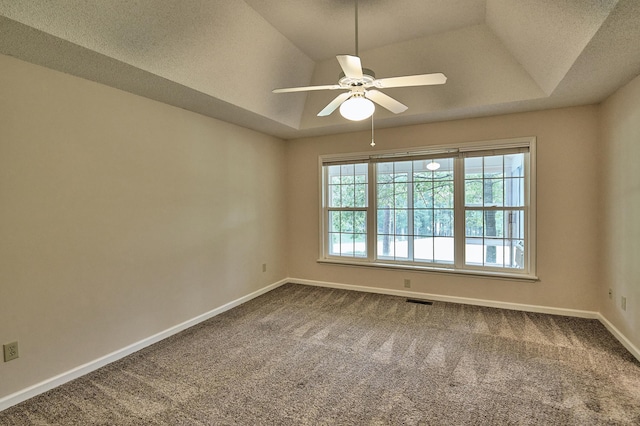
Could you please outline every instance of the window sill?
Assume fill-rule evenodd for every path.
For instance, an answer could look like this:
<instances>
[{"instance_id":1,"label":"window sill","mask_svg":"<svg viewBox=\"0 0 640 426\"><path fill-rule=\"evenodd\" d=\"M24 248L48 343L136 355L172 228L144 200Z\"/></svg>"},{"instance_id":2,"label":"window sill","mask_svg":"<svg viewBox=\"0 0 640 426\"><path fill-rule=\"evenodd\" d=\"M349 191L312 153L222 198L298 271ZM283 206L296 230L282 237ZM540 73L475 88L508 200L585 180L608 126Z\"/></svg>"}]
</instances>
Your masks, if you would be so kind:
<instances>
[{"instance_id":1,"label":"window sill","mask_svg":"<svg viewBox=\"0 0 640 426\"><path fill-rule=\"evenodd\" d=\"M536 275L529 275L516 273L470 270L461 270L452 268L436 267L386 263L380 262L351 261L340 259L333 259L321 258L316 260L318 263L331 264L345 266L372 268L379 268L432 273L461 275L479 278L486 278L508 280L513 281L536 282L540 280Z\"/></svg>"}]
</instances>

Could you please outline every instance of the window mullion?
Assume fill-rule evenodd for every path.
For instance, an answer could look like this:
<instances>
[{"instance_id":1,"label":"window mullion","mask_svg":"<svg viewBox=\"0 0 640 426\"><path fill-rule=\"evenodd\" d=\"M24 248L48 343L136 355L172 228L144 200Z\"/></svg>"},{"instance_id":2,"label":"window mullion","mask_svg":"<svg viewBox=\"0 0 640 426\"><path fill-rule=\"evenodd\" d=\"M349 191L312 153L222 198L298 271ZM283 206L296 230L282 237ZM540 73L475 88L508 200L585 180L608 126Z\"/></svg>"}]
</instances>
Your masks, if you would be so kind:
<instances>
[{"instance_id":1,"label":"window mullion","mask_svg":"<svg viewBox=\"0 0 640 426\"><path fill-rule=\"evenodd\" d=\"M464 160L462 156L459 156L454 159L454 262L455 268L460 269L464 268L465 250L465 213L464 190Z\"/></svg>"},{"instance_id":2,"label":"window mullion","mask_svg":"<svg viewBox=\"0 0 640 426\"><path fill-rule=\"evenodd\" d=\"M320 225L321 239L320 237L321 251L326 259L329 254L329 246L330 242L327 237L329 234L329 214L328 191L328 168L323 167L321 162L320 191L320 200L322 208L322 216L320 219L321 223Z\"/></svg>"},{"instance_id":3,"label":"window mullion","mask_svg":"<svg viewBox=\"0 0 640 426\"><path fill-rule=\"evenodd\" d=\"M408 258L411 262L415 260L414 255L414 185L413 178L414 174L413 165L412 161L410 170L407 175L407 238Z\"/></svg>"},{"instance_id":4,"label":"window mullion","mask_svg":"<svg viewBox=\"0 0 640 426\"><path fill-rule=\"evenodd\" d=\"M374 262L377 258L377 216L376 212L377 206L377 181L375 164L371 162L368 165L368 174L367 178L368 186L367 221L367 259Z\"/></svg>"}]
</instances>

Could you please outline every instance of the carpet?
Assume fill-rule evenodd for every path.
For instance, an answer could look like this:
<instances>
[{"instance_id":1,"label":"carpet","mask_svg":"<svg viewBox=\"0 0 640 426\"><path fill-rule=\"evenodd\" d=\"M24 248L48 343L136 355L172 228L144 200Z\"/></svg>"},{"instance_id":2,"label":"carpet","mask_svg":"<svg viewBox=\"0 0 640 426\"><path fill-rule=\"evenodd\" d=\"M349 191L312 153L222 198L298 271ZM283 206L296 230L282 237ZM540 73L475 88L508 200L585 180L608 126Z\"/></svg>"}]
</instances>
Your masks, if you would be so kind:
<instances>
[{"instance_id":1,"label":"carpet","mask_svg":"<svg viewBox=\"0 0 640 426\"><path fill-rule=\"evenodd\" d=\"M288 284L98 370L1 412L0 425L517 425L640 425L640 363L596 320L524 312L449 303L417 304L400 297L292 284Z\"/></svg>"}]
</instances>

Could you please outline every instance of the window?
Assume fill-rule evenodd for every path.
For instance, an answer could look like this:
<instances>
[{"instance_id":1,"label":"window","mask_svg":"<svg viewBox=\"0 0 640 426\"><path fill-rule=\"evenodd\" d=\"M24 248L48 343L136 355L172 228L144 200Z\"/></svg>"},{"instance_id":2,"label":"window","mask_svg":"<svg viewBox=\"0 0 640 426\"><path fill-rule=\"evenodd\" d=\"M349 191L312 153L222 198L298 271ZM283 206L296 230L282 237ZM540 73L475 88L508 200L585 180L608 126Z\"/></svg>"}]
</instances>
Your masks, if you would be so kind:
<instances>
[{"instance_id":1,"label":"window","mask_svg":"<svg viewBox=\"0 0 640 426\"><path fill-rule=\"evenodd\" d=\"M377 219L377 243L376 251L378 259L412 261L423 263L454 263L454 191L453 158L443 158L436 162L427 160L381 162L376 165ZM440 168L436 172L427 168L428 164L439 164Z\"/></svg>"},{"instance_id":2,"label":"window","mask_svg":"<svg viewBox=\"0 0 640 426\"><path fill-rule=\"evenodd\" d=\"M361 163L359 164L331 165L326 167L328 202L328 254L333 256L356 257L367 257L367 219L368 197L368 179L367 164Z\"/></svg>"},{"instance_id":3,"label":"window","mask_svg":"<svg viewBox=\"0 0 640 426\"><path fill-rule=\"evenodd\" d=\"M431 147L410 152L386 152L373 154L355 154L348 158L337 156L321 156L322 194L321 261L446 271L535 278L535 252L534 167L535 138L524 138L505 141L470 143L454 147L450 146Z\"/></svg>"}]
</instances>

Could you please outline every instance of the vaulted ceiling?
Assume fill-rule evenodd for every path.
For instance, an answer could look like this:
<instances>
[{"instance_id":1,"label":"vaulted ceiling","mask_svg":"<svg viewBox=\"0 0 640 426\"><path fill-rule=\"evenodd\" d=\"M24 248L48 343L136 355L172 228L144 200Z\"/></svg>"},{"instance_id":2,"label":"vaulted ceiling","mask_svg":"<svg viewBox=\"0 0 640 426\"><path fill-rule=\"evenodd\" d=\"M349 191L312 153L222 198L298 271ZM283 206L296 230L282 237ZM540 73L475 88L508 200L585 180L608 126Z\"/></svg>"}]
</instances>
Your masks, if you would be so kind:
<instances>
[{"instance_id":1,"label":"vaulted ceiling","mask_svg":"<svg viewBox=\"0 0 640 426\"><path fill-rule=\"evenodd\" d=\"M0 53L11 56L286 139L363 129L371 124L346 121L336 112L326 118L315 116L337 93L333 91L273 94L273 88L336 83L340 70L335 54L355 54L354 0L64 0L0 0ZM594 103L601 101L640 73L640 0L359 0L359 52L364 67L374 70L378 78L443 71L449 80L442 86L385 89L386 93L410 107L398 116L378 107L375 116L377 128Z\"/></svg>"}]
</instances>

